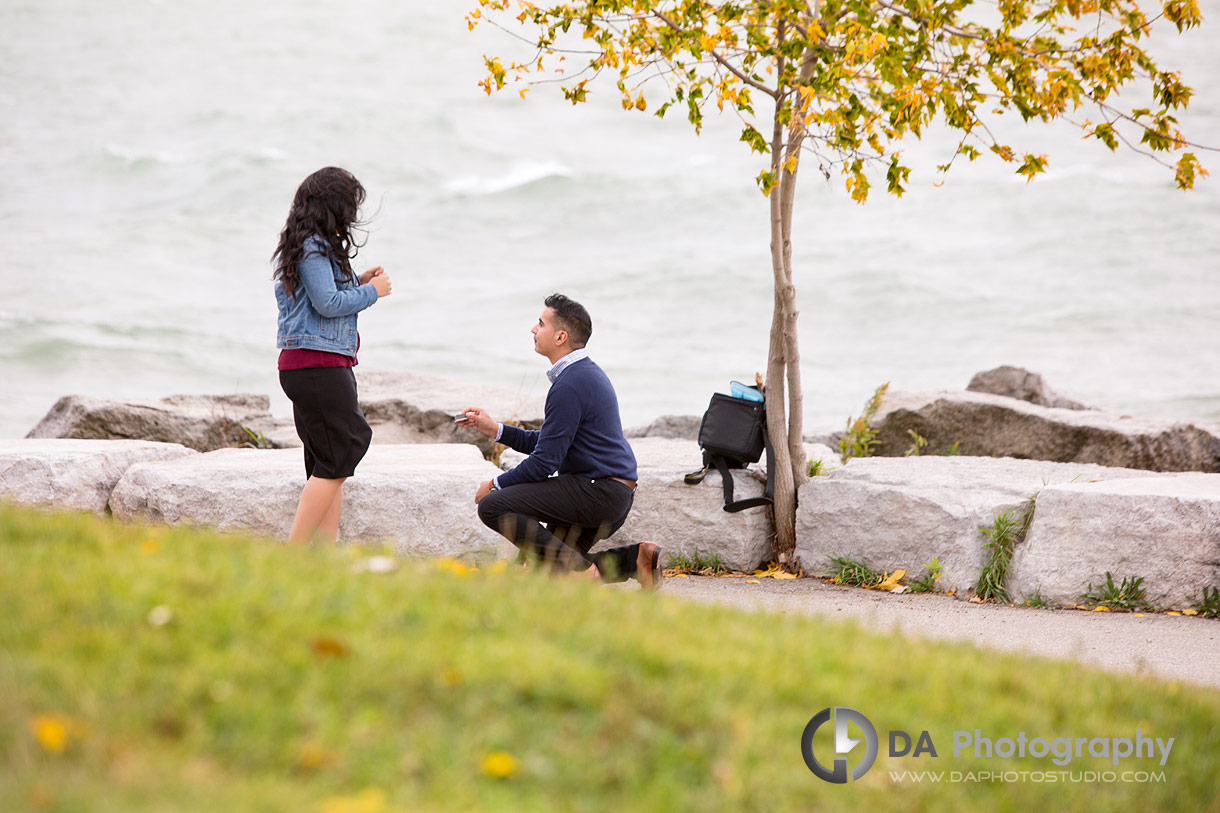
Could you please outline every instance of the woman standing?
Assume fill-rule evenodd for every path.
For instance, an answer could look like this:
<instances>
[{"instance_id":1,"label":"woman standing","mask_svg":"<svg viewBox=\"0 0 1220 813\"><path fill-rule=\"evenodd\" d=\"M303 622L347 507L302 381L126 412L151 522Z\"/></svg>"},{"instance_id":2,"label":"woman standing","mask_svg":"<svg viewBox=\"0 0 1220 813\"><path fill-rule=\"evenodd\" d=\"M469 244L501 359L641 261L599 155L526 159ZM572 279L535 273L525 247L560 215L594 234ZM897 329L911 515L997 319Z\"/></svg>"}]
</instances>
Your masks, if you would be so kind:
<instances>
[{"instance_id":1,"label":"woman standing","mask_svg":"<svg viewBox=\"0 0 1220 813\"><path fill-rule=\"evenodd\" d=\"M303 444L307 481L300 498L289 539L290 543L334 542L342 509L342 485L368 450L372 432L359 407L354 373L358 347L357 314L391 293L390 277L379 265L357 276L350 265L359 248L352 231L360 227L359 213L366 191L349 171L329 166L308 176L298 188L272 258L278 311L277 347L281 349L278 366L281 387L293 404L295 426Z\"/></svg>"}]
</instances>

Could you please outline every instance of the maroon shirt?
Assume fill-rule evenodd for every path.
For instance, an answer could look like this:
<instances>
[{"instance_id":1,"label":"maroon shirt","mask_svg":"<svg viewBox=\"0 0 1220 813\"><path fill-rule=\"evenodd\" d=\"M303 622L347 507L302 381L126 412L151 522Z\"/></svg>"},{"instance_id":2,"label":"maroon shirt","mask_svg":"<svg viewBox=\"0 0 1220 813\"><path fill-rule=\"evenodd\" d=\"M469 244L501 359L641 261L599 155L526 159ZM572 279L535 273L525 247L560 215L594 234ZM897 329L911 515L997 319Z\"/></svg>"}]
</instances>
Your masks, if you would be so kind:
<instances>
[{"instance_id":1,"label":"maroon shirt","mask_svg":"<svg viewBox=\"0 0 1220 813\"><path fill-rule=\"evenodd\" d=\"M325 367L355 367L358 363L357 357L310 349L282 349L278 359L278 371ZM360 337L357 333L357 354L359 350Z\"/></svg>"}]
</instances>

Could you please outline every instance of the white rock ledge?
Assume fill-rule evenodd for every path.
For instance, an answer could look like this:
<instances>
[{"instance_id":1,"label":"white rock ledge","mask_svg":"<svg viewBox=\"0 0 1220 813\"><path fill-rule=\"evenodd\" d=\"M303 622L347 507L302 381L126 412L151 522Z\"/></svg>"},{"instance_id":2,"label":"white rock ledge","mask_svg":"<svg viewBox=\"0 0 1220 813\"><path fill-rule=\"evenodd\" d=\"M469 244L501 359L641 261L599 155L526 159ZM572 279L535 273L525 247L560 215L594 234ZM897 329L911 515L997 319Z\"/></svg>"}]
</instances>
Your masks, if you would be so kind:
<instances>
[{"instance_id":1,"label":"white rock ledge","mask_svg":"<svg viewBox=\"0 0 1220 813\"><path fill-rule=\"evenodd\" d=\"M625 524L614 536L598 545L597 549L647 541L661 544L667 560L675 554L691 556L717 554L726 567L736 570L751 570L770 558L770 525L765 508L754 508L735 513L724 512L722 479L714 468L699 485L689 485L684 482L684 475L701 468L702 454L695 441L647 437L629 440L637 457L639 480L632 510ZM762 496L765 484L745 470L734 470L732 474L734 481L734 500ZM762 467L751 467L761 475Z\"/></svg>"},{"instance_id":2,"label":"white rock ledge","mask_svg":"<svg viewBox=\"0 0 1220 813\"><path fill-rule=\"evenodd\" d=\"M826 476L812 478L800 489L797 522L797 556L807 573L825 573L831 569L831 556L840 555L862 561L877 570L906 569L910 578L922 577L925 565L937 557L945 572L939 588L965 590L974 586L987 558L985 547L988 539L979 528L992 525L997 514L1009 509L1022 510L1030 497L1051 485L1083 480L1172 477L1141 471L1071 463L989 458L928 456L923 457L854 459Z\"/></svg>"},{"instance_id":3,"label":"white rock ledge","mask_svg":"<svg viewBox=\"0 0 1220 813\"><path fill-rule=\"evenodd\" d=\"M198 453L181 445L134 440L34 439L2 439L0 443L0 496L24 503L64 509L86 510L104 515L114 487L130 466L141 462L184 458Z\"/></svg>"},{"instance_id":4,"label":"white rock ledge","mask_svg":"<svg viewBox=\"0 0 1220 813\"><path fill-rule=\"evenodd\" d=\"M470 444L373 445L352 478L345 483L340 535L342 541L391 543L398 553L425 556L464 556L479 558L508 555L516 550L479 521L473 500L478 484L498 471ZM241 529L281 539L288 535L305 478L301 450L224 449L178 461L133 465L116 487L110 504L115 517L201 525L224 529Z\"/></svg>"},{"instance_id":5,"label":"white rock ledge","mask_svg":"<svg viewBox=\"0 0 1220 813\"><path fill-rule=\"evenodd\" d=\"M1091 583L1096 589L1105 583L1108 571L1117 585L1125 578L1142 577L1147 600L1156 608L1185 608L1202 597L1202 588L1220 586L1220 474L1190 473L1098 482L1081 482L1044 488L1038 498L1034 521L1025 540L1014 553L1009 585L1014 600L1019 601L1039 593L1045 601L1075 605Z\"/></svg>"}]
</instances>

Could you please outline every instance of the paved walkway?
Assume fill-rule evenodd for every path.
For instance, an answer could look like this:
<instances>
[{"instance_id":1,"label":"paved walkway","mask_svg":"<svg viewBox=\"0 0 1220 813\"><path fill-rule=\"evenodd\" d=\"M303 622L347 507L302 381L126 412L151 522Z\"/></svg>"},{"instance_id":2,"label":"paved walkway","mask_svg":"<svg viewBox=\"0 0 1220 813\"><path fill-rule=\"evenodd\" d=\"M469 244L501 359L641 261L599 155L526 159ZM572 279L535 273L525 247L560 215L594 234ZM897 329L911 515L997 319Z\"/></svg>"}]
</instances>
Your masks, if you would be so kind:
<instances>
[{"instance_id":1,"label":"paved walkway","mask_svg":"<svg viewBox=\"0 0 1220 813\"><path fill-rule=\"evenodd\" d=\"M1220 620L1158 614L1112 613L1038 609L974 603L941 595L904 595L833 585L814 579L759 579L755 585L742 578L688 577L666 578L662 593L694 601L723 604L746 610L807 614L834 619L853 619L867 628L896 632L915 637L972 643L983 648L1073 660L1111 671L1150 674L1220 689Z\"/></svg>"}]
</instances>

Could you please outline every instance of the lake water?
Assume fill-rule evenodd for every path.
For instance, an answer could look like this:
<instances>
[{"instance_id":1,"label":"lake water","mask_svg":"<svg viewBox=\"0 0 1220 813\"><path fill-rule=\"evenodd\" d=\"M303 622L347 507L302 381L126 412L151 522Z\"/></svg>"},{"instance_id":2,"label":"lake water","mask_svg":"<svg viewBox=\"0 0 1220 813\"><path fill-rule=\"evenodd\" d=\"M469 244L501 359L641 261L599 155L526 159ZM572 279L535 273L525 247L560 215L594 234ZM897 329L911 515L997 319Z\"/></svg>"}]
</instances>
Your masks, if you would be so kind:
<instances>
[{"instance_id":1,"label":"lake water","mask_svg":"<svg viewBox=\"0 0 1220 813\"><path fill-rule=\"evenodd\" d=\"M511 53L509 37L486 26L467 32L463 2L411 0L302 1L6 0L0 14L0 437L22 437L63 393L148 398L182 392L259 392L271 395L273 413L291 414L278 385L269 258L296 186L306 174L329 163L349 168L369 189L370 236L355 265L385 265L395 293L361 315L362 370L412 370L542 395L546 361L533 354L530 332L545 295L558 289L586 303L595 320L591 353L614 379L629 426L665 413L700 414L712 393L764 369L772 298L767 203L753 184L760 160L736 140L739 123L712 120L698 137L684 120L623 112L609 84L589 105L572 108L554 86L487 97L478 87L484 53ZM794 245L808 429L837 428L885 380L895 389L963 388L974 372L1009 363L1039 371L1056 388L1092 404L1143 415L1220 421L1220 155L1199 153L1216 175L1188 194L1174 189L1171 171L1127 150L1112 154L1068 127L1025 127L1017 120L1003 132L1018 149L1051 154L1050 172L1029 185L996 160L957 166L940 188L935 168L951 151L951 137L937 132L909 149L916 166L906 196L852 204L838 177L825 183L808 162L798 194ZM1183 125L1195 140L1220 146L1220 31L1216 22L1157 47L1163 67L1181 68L1197 94Z\"/></svg>"}]
</instances>

